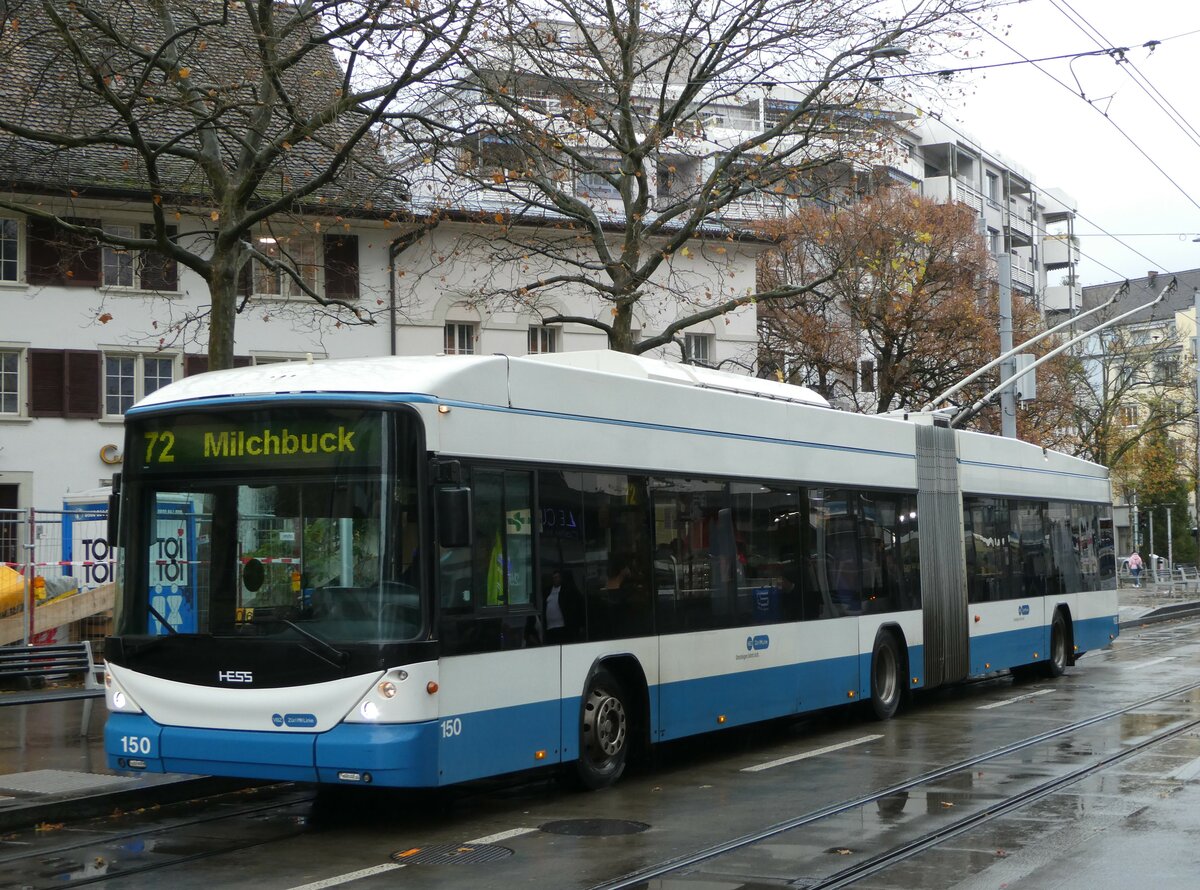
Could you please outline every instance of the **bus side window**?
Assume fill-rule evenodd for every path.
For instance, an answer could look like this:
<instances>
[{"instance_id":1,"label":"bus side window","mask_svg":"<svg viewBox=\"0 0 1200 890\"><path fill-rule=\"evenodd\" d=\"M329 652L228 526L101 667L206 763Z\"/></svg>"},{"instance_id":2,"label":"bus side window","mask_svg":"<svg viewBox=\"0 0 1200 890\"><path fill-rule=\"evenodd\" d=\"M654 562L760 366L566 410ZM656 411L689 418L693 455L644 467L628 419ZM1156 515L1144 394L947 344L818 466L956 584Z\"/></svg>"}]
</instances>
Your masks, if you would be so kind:
<instances>
[{"instance_id":1,"label":"bus side window","mask_svg":"<svg viewBox=\"0 0 1200 890\"><path fill-rule=\"evenodd\" d=\"M447 652L461 653L494 651L524 646L529 640L524 630L528 618L534 616L532 544L532 476L530 472L476 467L469 471L473 528L470 546L442 548L439 560L441 619L439 633ZM513 631L519 624L522 632Z\"/></svg>"}]
</instances>

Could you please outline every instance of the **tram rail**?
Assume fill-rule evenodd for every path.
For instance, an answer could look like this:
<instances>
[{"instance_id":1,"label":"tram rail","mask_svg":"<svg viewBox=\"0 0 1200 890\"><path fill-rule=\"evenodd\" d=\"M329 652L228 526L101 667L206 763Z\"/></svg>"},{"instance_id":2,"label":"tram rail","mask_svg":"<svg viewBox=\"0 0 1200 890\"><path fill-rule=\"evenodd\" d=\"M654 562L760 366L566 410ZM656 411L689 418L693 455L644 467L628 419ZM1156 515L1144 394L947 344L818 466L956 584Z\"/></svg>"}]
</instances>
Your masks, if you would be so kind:
<instances>
[{"instance_id":1,"label":"tram rail","mask_svg":"<svg viewBox=\"0 0 1200 890\"><path fill-rule=\"evenodd\" d=\"M870 793L819 808L774 824L760 830L593 885L589 890L628 890L645 887L648 881L682 871L764 842L794 830L927 785L977 766L1085 729L1165 700L1185 695L1200 688L1199 682L1183 685L958 761ZM1200 717L1172 727L1062 775L1015 794L972 814L812 883L804 884L811 889L842 887L875 873L992 819L1034 802L1096 772L1110 767L1200 725Z\"/></svg>"}]
</instances>

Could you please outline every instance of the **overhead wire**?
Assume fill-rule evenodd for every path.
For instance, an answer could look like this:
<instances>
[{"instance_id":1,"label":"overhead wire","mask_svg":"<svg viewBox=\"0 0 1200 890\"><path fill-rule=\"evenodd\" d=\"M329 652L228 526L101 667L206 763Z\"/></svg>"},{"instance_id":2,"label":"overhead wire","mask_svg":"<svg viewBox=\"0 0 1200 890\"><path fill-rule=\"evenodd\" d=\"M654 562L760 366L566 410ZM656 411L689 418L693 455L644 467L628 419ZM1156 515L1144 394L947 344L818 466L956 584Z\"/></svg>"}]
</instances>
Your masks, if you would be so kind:
<instances>
[{"instance_id":1,"label":"overhead wire","mask_svg":"<svg viewBox=\"0 0 1200 890\"><path fill-rule=\"evenodd\" d=\"M1163 112L1184 134L1193 143L1200 147L1200 133L1138 67L1132 59L1126 56L1117 65ZM1066 0L1047 0L1050 4L1087 37L1101 49L1109 45L1104 34ZM1162 42L1155 40L1141 45L1152 52Z\"/></svg>"},{"instance_id":2,"label":"overhead wire","mask_svg":"<svg viewBox=\"0 0 1200 890\"><path fill-rule=\"evenodd\" d=\"M1109 116L1084 99L1087 104L1103 116L1129 143L1140 154L1195 207L1200 211L1200 203L1154 160L1126 131ZM1001 37L990 31L984 26L967 17L970 21L995 40L1022 58L1028 58ZM1029 60L1038 70L1075 96L1080 95L1067 84L1034 61Z\"/></svg>"},{"instance_id":3,"label":"overhead wire","mask_svg":"<svg viewBox=\"0 0 1200 890\"><path fill-rule=\"evenodd\" d=\"M1190 203L1200 211L1200 203L1169 174L1113 119L1084 98L1085 102L1103 116L1129 143L1140 154ZM1035 68L1075 96L1081 96L1074 89L1003 39L975 20L967 17L970 21L984 33L991 37L1020 58L1028 60ZM1076 210L1076 216L1113 238L1120 245L1153 265L1162 266L1131 245L1114 236L1097 223ZM1099 264L1104 268L1115 271L1103 264Z\"/></svg>"}]
</instances>

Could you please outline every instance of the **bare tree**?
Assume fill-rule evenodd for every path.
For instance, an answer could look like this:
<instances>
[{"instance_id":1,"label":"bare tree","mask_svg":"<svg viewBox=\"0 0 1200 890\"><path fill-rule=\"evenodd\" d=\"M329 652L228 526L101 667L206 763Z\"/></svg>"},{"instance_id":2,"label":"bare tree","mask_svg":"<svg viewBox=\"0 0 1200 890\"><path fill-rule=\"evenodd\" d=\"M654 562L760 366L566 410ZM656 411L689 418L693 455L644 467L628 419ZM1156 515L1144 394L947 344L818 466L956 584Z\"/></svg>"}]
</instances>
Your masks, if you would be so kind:
<instances>
[{"instance_id":1,"label":"bare tree","mask_svg":"<svg viewBox=\"0 0 1200 890\"><path fill-rule=\"evenodd\" d=\"M481 0L299 0L290 4L261 0L3 0L0 62L6 73L0 85L0 170L10 194L0 206L22 211L34 222L57 227L66 246L99 242L130 251L153 252L189 268L207 283L212 301L207 315L210 367L227 367L232 363L235 317L248 306L248 288L238 283L250 258L263 275L288 280L288 290L343 320L368 322L370 311L358 302L353 284L323 293L312 285L311 257L288 255L285 238L256 239L255 234L293 231L341 232L349 215L389 214L400 200L382 161L377 124L416 85L440 76L476 22ZM153 224L133 233L115 233L29 195L74 199L100 196L146 202ZM193 233L177 231L185 220Z\"/></svg>"},{"instance_id":2,"label":"bare tree","mask_svg":"<svg viewBox=\"0 0 1200 890\"><path fill-rule=\"evenodd\" d=\"M736 0L718 5L687 0L548 0L537 4L503 4L488 12L489 39L465 46L458 61L464 77L451 90L433 95L424 114L403 115L404 140L423 134L430 148L412 153L415 177L425 170L425 195L434 205L475 213L492 227L473 236L504 275L479 276L474 296L538 312L546 322L573 322L602 330L613 349L639 353L668 344L684 329L748 305L793 297L817 286L818 281L783 282L764 292L727 262L735 250L761 250L762 235L744 221L783 213L808 201L844 198L847 170L867 168L885 148L878 127L889 118L875 89L881 79L916 67L926 54L962 37L960 14L984 8L988 0L924 0L902 5L880 0L849 4L838 0ZM551 305L565 293L600 307L595 314L558 314ZM637 340L634 328L657 311L657 334ZM707 264L704 278L694 273L700 259Z\"/></svg>"},{"instance_id":3,"label":"bare tree","mask_svg":"<svg viewBox=\"0 0 1200 890\"><path fill-rule=\"evenodd\" d=\"M1137 471L1126 468L1142 439L1163 434L1186 438L1192 436L1195 423L1195 399L1192 387L1181 372L1179 360L1182 342L1173 324L1158 326L1152 334L1134 327L1120 327L1097 334L1084 352L1075 356L1071 372L1075 395L1075 409L1071 416L1076 435L1079 455L1110 467L1118 477L1133 477Z\"/></svg>"}]
</instances>

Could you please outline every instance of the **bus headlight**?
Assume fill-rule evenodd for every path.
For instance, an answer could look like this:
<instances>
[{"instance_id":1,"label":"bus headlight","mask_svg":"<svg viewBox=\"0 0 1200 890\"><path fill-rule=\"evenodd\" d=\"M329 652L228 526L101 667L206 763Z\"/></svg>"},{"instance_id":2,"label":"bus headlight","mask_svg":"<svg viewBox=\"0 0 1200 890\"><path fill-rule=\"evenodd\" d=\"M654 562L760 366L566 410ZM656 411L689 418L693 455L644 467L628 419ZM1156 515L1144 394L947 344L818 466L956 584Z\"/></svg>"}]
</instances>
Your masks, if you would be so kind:
<instances>
[{"instance_id":1,"label":"bus headlight","mask_svg":"<svg viewBox=\"0 0 1200 890\"><path fill-rule=\"evenodd\" d=\"M396 685L390 681L383 681L377 687L380 694L387 699L391 699L395 697L397 690Z\"/></svg>"},{"instance_id":2,"label":"bus headlight","mask_svg":"<svg viewBox=\"0 0 1200 890\"><path fill-rule=\"evenodd\" d=\"M113 704L116 709L121 710L125 708L127 702L125 694L121 691L116 691L113 695Z\"/></svg>"},{"instance_id":3,"label":"bus headlight","mask_svg":"<svg viewBox=\"0 0 1200 890\"><path fill-rule=\"evenodd\" d=\"M373 721L378 719L379 715L379 708L374 702L369 700L363 702L360 707L360 712L363 718Z\"/></svg>"}]
</instances>

